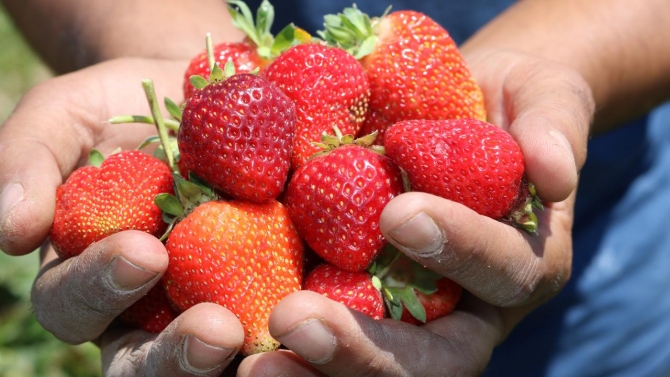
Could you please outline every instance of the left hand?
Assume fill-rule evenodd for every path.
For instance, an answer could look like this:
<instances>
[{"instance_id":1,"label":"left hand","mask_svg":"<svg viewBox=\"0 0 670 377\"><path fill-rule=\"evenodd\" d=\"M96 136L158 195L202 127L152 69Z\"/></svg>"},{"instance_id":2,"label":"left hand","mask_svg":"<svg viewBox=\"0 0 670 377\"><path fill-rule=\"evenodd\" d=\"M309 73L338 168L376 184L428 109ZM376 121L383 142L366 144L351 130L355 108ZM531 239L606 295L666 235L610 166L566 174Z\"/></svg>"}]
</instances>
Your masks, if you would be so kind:
<instances>
[{"instance_id":1,"label":"left hand","mask_svg":"<svg viewBox=\"0 0 670 377\"><path fill-rule=\"evenodd\" d=\"M594 109L591 91L581 76L570 68L527 55L505 51L482 51L470 56L469 64L484 92L490 121L508 131L520 145L525 157L528 177L536 186L539 196L546 201L545 210L539 213L540 227L536 236L483 216L455 202L419 192L402 194L389 203L382 214L381 228L388 240L412 258L462 285L468 292L452 314L419 327L388 319L375 321L315 293L304 291L295 293L283 300L274 310L270 323L270 332L290 350L257 355L244 359L239 368L238 375L276 375L279 370L294 375L362 376L477 375L484 370L494 349L524 316L559 292L570 277L572 254L571 232L575 192L579 170L585 161L587 136Z\"/></svg>"}]
</instances>

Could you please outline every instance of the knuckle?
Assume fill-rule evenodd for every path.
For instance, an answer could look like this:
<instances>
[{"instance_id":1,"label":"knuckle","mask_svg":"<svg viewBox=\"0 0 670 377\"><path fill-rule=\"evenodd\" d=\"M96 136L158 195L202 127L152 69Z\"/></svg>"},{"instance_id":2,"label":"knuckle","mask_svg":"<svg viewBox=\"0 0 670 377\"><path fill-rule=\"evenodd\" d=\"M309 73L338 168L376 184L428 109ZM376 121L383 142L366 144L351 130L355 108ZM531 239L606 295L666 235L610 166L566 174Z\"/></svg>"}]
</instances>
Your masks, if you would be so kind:
<instances>
[{"instance_id":1,"label":"knuckle","mask_svg":"<svg viewBox=\"0 0 670 377\"><path fill-rule=\"evenodd\" d=\"M104 375L110 377L141 376L153 376L158 374L158 370L151 370L145 364L151 349L151 342L145 342L138 345L135 339L127 339L119 344L118 350L111 356L111 360L104 367Z\"/></svg>"},{"instance_id":2,"label":"knuckle","mask_svg":"<svg viewBox=\"0 0 670 377\"><path fill-rule=\"evenodd\" d=\"M548 300L560 292L567 283L570 276L570 270L569 266L549 266L540 259L534 259L532 263L528 264L520 273L516 275L516 285L517 289L511 294L507 301L503 306L508 307L527 305L533 303L540 303Z\"/></svg>"}]
</instances>

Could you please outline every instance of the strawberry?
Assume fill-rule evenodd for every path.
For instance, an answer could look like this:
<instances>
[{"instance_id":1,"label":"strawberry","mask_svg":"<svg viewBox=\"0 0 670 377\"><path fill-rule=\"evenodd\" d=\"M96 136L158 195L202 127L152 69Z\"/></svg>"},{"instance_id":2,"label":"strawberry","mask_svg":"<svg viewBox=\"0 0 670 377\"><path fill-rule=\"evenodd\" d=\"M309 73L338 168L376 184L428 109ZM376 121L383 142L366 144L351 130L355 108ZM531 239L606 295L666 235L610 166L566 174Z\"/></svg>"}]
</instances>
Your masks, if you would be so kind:
<instances>
[{"instance_id":1,"label":"strawberry","mask_svg":"<svg viewBox=\"0 0 670 377\"><path fill-rule=\"evenodd\" d=\"M396 11L372 20L354 6L337 15L326 15L325 20L325 30L318 33L330 44L342 47L358 58L366 70L370 84L370 112L360 131L364 135L379 130L378 144L384 145L385 130L393 124L402 120L467 118L486 119L483 97L481 90L473 78L455 43L446 30L425 14L413 11Z\"/></svg>"},{"instance_id":2,"label":"strawberry","mask_svg":"<svg viewBox=\"0 0 670 377\"><path fill-rule=\"evenodd\" d=\"M216 64L224 65L229 60L233 62L237 73L247 73L264 68L269 63L258 55L255 45L247 39L241 42L224 42L216 44L213 48ZM204 50L191 60L184 74L184 81L183 85L184 99L187 100L192 97L193 93L197 90L190 81L190 78L197 75L209 80L210 72L210 68L206 51Z\"/></svg>"},{"instance_id":3,"label":"strawberry","mask_svg":"<svg viewBox=\"0 0 670 377\"><path fill-rule=\"evenodd\" d=\"M245 330L245 341L241 352L246 355L274 350L280 345L270 336L268 328L269 315L275 305L285 296L302 288L303 248L302 243L292 224L285 207L275 200L259 204L242 201L229 202L214 200L199 205L174 227L167 239L166 245L169 255L169 265L163 277L163 282L169 298L178 309L185 310L199 302L214 302L231 310L240 320Z\"/></svg>"},{"instance_id":4,"label":"strawberry","mask_svg":"<svg viewBox=\"0 0 670 377\"><path fill-rule=\"evenodd\" d=\"M426 313L425 321L421 321L410 314L409 310L405 306L402 313L401 321L417 325L429 322L433 320L450 314L460 300L463 291L462 287L451 280L447 278L442 278L436 282L437 286L437 290L430 294L425 294L417 290L415 292L419 301L424 308Z\"/></svg>"},{"instance_id":5,"label":"strawberry","mask_svg":"<svg viewBox=\"0 0 670 377\"><path fill-rule=\"evenodd\" d=\"M329 264L321 264L309 273L304 283L303 289L313 291L321 294L333 300L341 303L352 309L362 313L374 319L380 319L384 318L385 311L383 298L379 288L379 281L365 271L357 272L346 271Z\"/></svg>"},{"instance_id":6,"label":"strawberry","mask_svg":"<svg viewBox=\"0 0 670 377\"><path fill-rule=\"evenodd\" d=\"M166 295L163 285L159 283L152 288L148 293L120 314L119 318L122 322L151 333L159 333L165 329L179 314L172 306Z\"/></svg>"},{"instance_id":7,"label":"strawberry","mask_svg":"<svg viewBox=\"0 0 670 377\"><path fill-rule=\"evenodd\" d=\"M321 147L326 148L323 154L314 157L298 168L293 174L288 186L285 198L286 205L299 233L310 247L326 261L342 269L350 271L362 271L372 262L386 242L379 228L379 219L384 206L393 198L402 192L403 188L399 169L389 158L366 147L374 141L374 135L367 138L354 140L351 134L343 137L335 126L336 137L324 135Z\"/></svg>"},{"instance_id":8,"label":"strawberry","mask_svg":"<svg viewBox=\"0 0 670 377\"><path fill-rule=\"evenodd\" d=\"M293 47L283 53L262 72L262 76L277 85L296 104L297 121L291 168L295 169L301 165L319 149L310 143L319 140L323 132L331 133L334 126L338 127L344 134L356 134L360 128L367 112L369 92L368 80L361 64L352 56L343 50L318 44L302 44Z\"/></svg>"},{"instance_id":9,"label":"strawberry","mask_svg":"<svg viewBox=\"0 0 670 377\"><path fill-rule=\"evenodd\" d=\"M286 95L268 80L254 74L233 74L229 78L211 83L194 94L185 104L177 137L183 170L187 170L206 181L215 188L238 199L261 202L276 198L283 190L289 170L296 123L295 107Z\"/></svg>"},{"instance_id":10,"label":"strawberry","mask_svg":"<svg viewBox=\"0 0 670 377\"><path fill-rule=\"evenodd\" d=\"M531 232L537 229L537 218L532 211L532 207L541 208L541 203L534 194L534 187L526 180L524 158L520 148L511 135L495 125L473 119L455 119L453 120L419 120L398 122L387 131L385 150L388 156L406 172L413 190L429 193L458 202L485 216L500 220L508 220Z\"/></svg>"},{"instance_id":11,"label":"strawberry","mask_svg":"<svg viewBox=\"0 0 670 377\"><path fill-rule=\"evenodd\" d=\"M183 87L184 99L188 100L197 89L192 84L190 80L192 76L200 76L208 80L213 63L223 66L230 60L234 65L236 72L241 73L250 73L264 68L270 61L269 47L274 39L270 31L274 10L268 1L264 0L257 10L257 17L265 22L256 24L249 8L243 1L228 1L228 9L234 25L239 29L244 31L247 35L243 41L231 42L220 42L213 46L211 57L208 53L207 48L192 58L184 74Z\"/></svg>"},{"instance_id":12,"label":"strawberry","mask_svg":"<svg viewBox=\"0 0 670 377\"><path fill-rule=\"evenodd\" d=\"M391 245L387 245L381 252L367 272L372 275L382 293L391 318L413 324L421 324L450 314L460 300L462 293L462 287L454 282L430 270L408 257Z\"/></svg>"},{"instance_id":13,"label":"strawberry","mask_svg":"<svg viewBox=\"0 0 670 377\"><path fill-rule=\"evenodd\" d=\"M137 150L116 152L103 161L100 166L85 166L74 171L63 185L57 188L54 220L50 233L51 241L60 258L65 259L78 255L89 245L110 235L125 230L142 230L159 238L166 230L168 225L163 221L161 211L154 202L154 197L159 194L173 192L173 180L170 168L157 158Z\"/></svg>"},{"instance_id":14,"label":"strawberry","mask_svg":"<svg viewBox=\"0 0 670 377\"><path fill-rule=\"evenodd\" d=\"M274 17L274 8L267 0L263 0L257 10L255 21L249 8L243 1L233 0L228 0L228 9L231 16L233 25L246 33L246 37L243 41L218 43L214 46L211 61L206 49L192 58L184 74L183 87L184 99L188 100L197 89L191 84L190 77L195 76L201 76L208 80L212 63L216 63L223 67L230 59L238 73L249 73L262 70L282 52L294 44L301 43L311 39L310 35L303 30L290 24L280 32L280 38L275 38L270 31Z\"/></svg>"}]
</instances>

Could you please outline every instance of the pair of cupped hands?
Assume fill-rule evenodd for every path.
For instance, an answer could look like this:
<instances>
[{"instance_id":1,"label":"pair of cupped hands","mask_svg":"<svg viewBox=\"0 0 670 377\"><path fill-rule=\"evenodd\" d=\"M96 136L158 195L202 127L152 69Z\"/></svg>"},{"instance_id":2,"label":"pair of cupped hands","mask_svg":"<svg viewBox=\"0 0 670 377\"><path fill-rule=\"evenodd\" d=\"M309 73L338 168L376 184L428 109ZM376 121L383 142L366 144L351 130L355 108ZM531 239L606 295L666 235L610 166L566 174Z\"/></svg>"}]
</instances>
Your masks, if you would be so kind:
<instances>
[{"instance_id":1,"label":"pair of cupped hands","mask_svg":"<svg viewBox=\"0 0 670 377\"><path fill-rule=\"evenodd\" d=\"M457 203L419 192L401 194L387 205L381 217L381 229L387 239L410 257L463 286L467 292L454 313L420 327L391 320L375 321L313 292L299 291L285 298L273 310L269 330L287 349L236 359L243 340L242 326L232 313L219 305L204 303L187 310L161 334L151 334L121 326L114 318L158 283L169 262L166 250L158 239L138 231L121 232L92 245L81 255L62 262L46 240L54 213L56 189L72 171L86 162L90 148L96 148L106 154L117 148L132 149L155 131L151 125L104 123L113 116L123 114L149 114L140 80L148 77L155 81L157 94L179 100L186 61L130 58L111 60L46 81L27 92L0 130L0 250L18 256L41 247L42 263L31 294L35 314L41 325L65 342L74 344L92 341L101 347L103 370L106 376L150 375L161 376L277 376L387 376L475 375L484 371L493 351L524 316L557 293L569 279L572 255L571 227L578 173L586 158L586 142L594 109L592 92L582 77L572 69L542 59L509 51L492 50L466 54L467 61L485 96L489 121L508 131L520 145L525 157L527 174L545 203L545 210L539 213L540 228L535 236L478 214Z\"/></svg>"}]
</instances>

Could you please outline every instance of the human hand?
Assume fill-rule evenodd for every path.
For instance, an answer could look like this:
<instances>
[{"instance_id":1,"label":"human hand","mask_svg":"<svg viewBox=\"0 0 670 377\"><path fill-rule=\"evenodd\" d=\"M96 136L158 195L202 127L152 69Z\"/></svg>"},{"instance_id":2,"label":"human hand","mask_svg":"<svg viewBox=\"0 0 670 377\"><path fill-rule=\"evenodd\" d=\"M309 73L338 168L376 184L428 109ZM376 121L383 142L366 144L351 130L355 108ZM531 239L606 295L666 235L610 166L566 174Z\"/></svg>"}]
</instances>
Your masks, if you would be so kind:
<instances>
[{"instance_id":1,"label":"human hand","mask_svg":"<svg viewBox=\"0 0 670 377\"><path fill-rule=\"evenodd\" d=\"M212 304L197 305L181 315L163 333L155 335L121 326L113 321L122 311L144 295L159 281L168 263L167 253L161 242L154 237L139 231L127 231L112 235L92 245L80 255L64 261L58 258L51 245L45 244L42 250L42 266L34 284L32 302L38 322L62 341L75 344L93 340L102 347L104 373L109 376L144 375L185 376L192 375L217 375L226 367L242 344L243 334L241 325L235 316L223 307ZM19 202L3 206L4 213L0 228L0 248L10 254L18 255L30 252L45 242L53 218L56 188L76 168L85 163L90 149L95 148L106 154L119 147L126 149L136 148L146 137L155 133L154 126L139 124L114 125L103 122L117 114L148 114L148 105L140 83L143 78L153 78L157 93L179 101L181 94L181 80L186 61L155 61L139 59L125 59L105 63L45 82L27 93L0 131L0 149L4 158L0 161L0 188L3 192L3 203L12 198Z\"/></svg>"},{"instance_id":2,"label":"human hand","mask_svg":"<svg viewBox=\"0 0 670 377\"><path fill-rule=\"evenodd\" d=\"M380 225L387 239L413 259L462 285L468 292L452 314L418 327L391 320L375 321L310 292L298 292L283 300L275 309L270 322L270 332L293 352L286 351L249 357L241 363L238 375L275 375L278 369L298 375L348 376L353 375L427 376L434 375L477 375L484 370L495 346L501 343L523 317L558 292L569 279L572 255L571 233L574 199L578 173L585 160L587 135L594 108L590 90L582 78L571 69L545 60L517 53L491 50L469 55L469 64L484 92L490 121L508 131L520 145L525 157L528 177L536 186L539 196L546 201L545 210L538 214L540 226L537 235L531 235L510 226L479 215L460 204L418 192L402 194L389 203L383 212Z\"/></svg>"}]
</instances>

